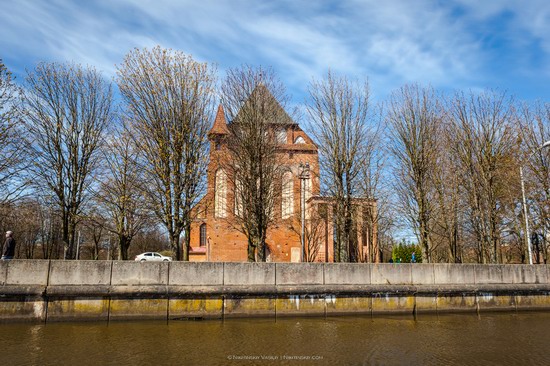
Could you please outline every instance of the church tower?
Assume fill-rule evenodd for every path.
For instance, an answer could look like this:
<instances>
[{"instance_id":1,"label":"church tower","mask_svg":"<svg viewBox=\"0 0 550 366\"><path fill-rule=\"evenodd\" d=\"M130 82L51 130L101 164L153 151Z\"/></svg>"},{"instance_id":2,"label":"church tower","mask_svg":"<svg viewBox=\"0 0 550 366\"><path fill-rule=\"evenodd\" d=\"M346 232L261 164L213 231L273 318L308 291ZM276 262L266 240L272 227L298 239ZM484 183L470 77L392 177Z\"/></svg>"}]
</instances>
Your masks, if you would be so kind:
<instances>
[{"instance_id":1,"label":"church tower","mask_svg":"<svg viewBox=\"0 0 550 366\"><path fill-rule=\"evenodd\" d=\"M273 130L276 142L277 176L273 182L274 197L272 210L273 214L266 236L266 260L280 262L299 262L304 252L304 260L330 262L334 260L333 209L333 198L320 196L319 167L318 147L314 142L286 112L278 102L274 99L273 108L278 109L273 120L269 121L269 128ZM194 208L194 217L191 227L191 242L190 261L248 261L248 238L243 234L240 220L237 216L241 210L234 193L237 184L233 178L231 166L233 156L228 145L232 127L226 119L223 106L219 104L208 138L210 145L206 194ZM376 231L371 236L364 228L364 221L361 216L357 221L357 233L361 249L360 257L371 256L371 242L376 243ZM375 209L375 203L369 200L354 200L358 213L364 207ZM301 239L302 221L310 233L304 236L304 249L301 248ZM261 86L252 93L270 92Z\"/></svg>"}]
</instances>

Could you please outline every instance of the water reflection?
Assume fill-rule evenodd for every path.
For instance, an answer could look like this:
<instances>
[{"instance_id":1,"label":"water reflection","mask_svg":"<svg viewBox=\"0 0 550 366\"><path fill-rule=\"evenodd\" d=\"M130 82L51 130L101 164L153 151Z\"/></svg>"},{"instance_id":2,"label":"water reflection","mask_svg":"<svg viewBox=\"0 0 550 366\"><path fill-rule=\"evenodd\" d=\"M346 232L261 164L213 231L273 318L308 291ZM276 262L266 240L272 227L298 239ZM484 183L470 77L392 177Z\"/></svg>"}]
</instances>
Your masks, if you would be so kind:
<instances>
[{"instance_id":1,"label":"water reflection","mask_svg":"<svg viewBox=\"0 0 550 366\"><path fill-rule=\"evenodd\" d=\"M550 364L550 357L546 351L547 339L550 335L550 313L519 313L450 315L407 317L363 317L263 319L240 319L221 321L125 322L95 323L0 324L0 349L13 351L3 355L2 365L117 364L253 365L274 364L298 365L371 364L395 365L406 364L449 365L485 365Z\"/></svg>"}]
</instances>

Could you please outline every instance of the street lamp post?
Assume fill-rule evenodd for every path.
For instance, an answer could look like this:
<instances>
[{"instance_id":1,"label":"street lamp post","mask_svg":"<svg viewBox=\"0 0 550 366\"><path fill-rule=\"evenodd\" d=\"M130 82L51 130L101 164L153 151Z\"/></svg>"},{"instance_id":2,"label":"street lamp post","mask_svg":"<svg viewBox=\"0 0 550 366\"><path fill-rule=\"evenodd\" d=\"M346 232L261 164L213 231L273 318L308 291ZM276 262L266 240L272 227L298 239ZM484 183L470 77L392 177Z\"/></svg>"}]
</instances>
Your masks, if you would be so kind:
<instances>
[{"instance_id":1,"label":"street lamp post","mask_svg":"<svg viewBox=\"0 0 550 366\"><path fill-rule=\"evenodd\" d=\"M529 225L528 215L528 211L526 203L526 199L524 179L523 172L522 164L520 164L520 175L522 194L522 199L523 207L525 222L525 234L528 251L529 260L529 264L533 264L532 253ZM541 149L546 148L550 146L550 140L547 141L541 146L535 151L537 151ZM528 156L529 159L534 152Z\"/></svg>"},{"instance_id":2,"label":"street lamp post","mask_svg":"<svg viewBox=\"0 0 550 366\"><path fill-rule=\"evenodd\" d=\"M304 246L305 240L305 185L306 179L310 179L310 170L309 163L300 163L299 167L301 168L301 172L299 177L301 184L301 192L300 190L301 196L301 262L304 262L305 256L305 244Z\"/></svg>"}]
</instances>

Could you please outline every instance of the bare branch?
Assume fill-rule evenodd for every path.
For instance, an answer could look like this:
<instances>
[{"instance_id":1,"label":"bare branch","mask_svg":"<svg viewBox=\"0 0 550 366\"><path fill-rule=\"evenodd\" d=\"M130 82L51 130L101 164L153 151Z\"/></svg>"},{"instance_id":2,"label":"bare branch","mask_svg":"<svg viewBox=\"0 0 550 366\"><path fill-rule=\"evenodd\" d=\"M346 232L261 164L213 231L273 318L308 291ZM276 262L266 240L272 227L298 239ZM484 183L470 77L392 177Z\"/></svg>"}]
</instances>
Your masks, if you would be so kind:
<instances>
[{"instance_id":1,"label":"bare branch","mask_svg":"<svg viewBox=\"0 0 550 366\"><path fill-rule=\"evenodd\" d=\"M105 81L95 69L72 64L41 63L27 77L27 92L25 96L25 126L32 136L33 161L33 171L40 178L35 181L38 188L46 190L55 200L61 211L63 238L67 258L75 258L75 232L92 177L99 161L99 146L105 130L111 123L113 118L111 85Z\"/></svg>"},{"instance_id":2,"label":"bare branch","mask_svg":"<svg viewBox=\"0 0 550 366\"><path fill-rule=\"evenodd\" d=\"M171 248L176 254L178 260L188 260L190 229L192 218L192 209L204 191L204 178L208 156L207 141L208 121L212 111L212 99L214 95L215 68L205 63L199 63L181 52L164 49L158 46L151 50L145 49L136 49L127 54L123 63L118 69L118 85L128 109L128 128L138 149L143 153L139 160L139 166L144 172L147 184L144 185L146 195L158 218L165 226L169 234ZM185 243L183 253L179 244L180 236L184 232Z\"/></svg>"}]
</instances>

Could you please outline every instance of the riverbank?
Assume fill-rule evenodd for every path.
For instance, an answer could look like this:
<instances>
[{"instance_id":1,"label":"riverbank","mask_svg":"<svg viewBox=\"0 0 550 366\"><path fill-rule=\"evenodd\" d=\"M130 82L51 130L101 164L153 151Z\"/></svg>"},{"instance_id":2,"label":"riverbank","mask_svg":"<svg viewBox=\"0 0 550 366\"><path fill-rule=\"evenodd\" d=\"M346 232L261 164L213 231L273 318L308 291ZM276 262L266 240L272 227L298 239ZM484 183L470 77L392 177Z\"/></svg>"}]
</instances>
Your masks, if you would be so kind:
<instances>
[{"instance_id":1,"label":"riverbank","mask_svg":"<svg viewBox=\"0 0 550 366\"><path fill-rule=\"evenodd\" d=\"M14 260L0 263L0 321L33 321L37 322L90 320L99 321L138 319L157 319L162 320L249 317L326 316L353 314L365 315L534 310L550 310L549 266L542 265L413 264L286 263L190 263L186 262L144 263L129 261L102 261Z\"/></svg>"}]
</instances>

